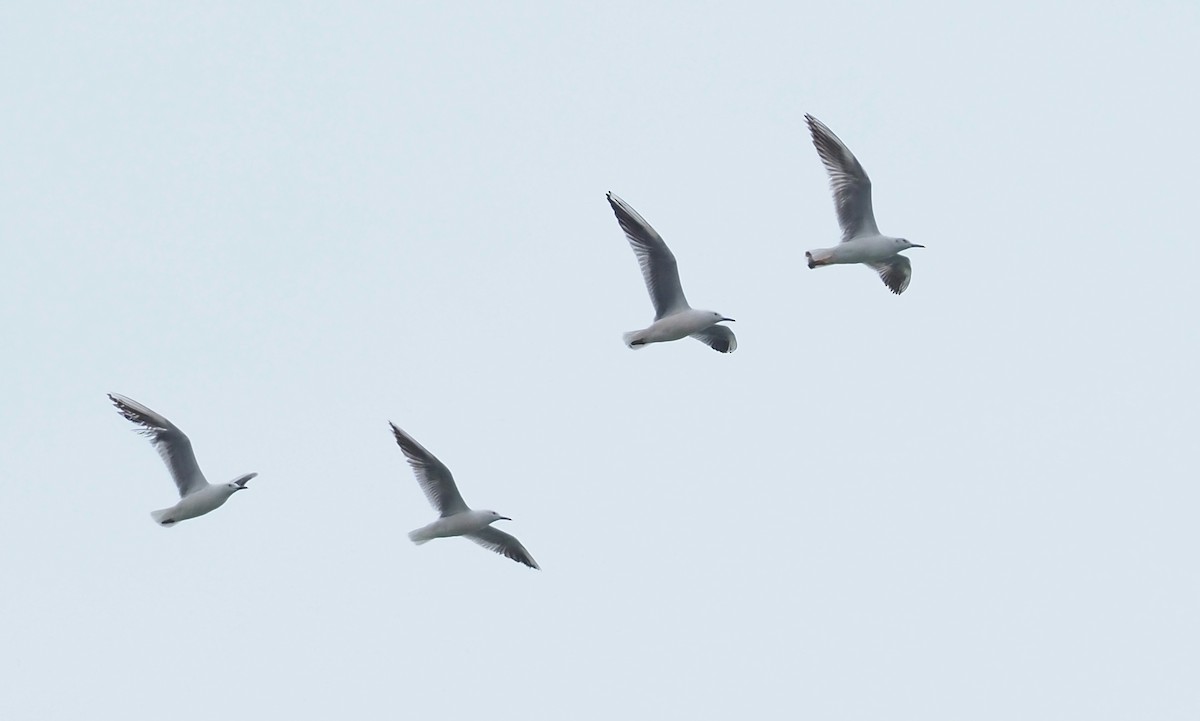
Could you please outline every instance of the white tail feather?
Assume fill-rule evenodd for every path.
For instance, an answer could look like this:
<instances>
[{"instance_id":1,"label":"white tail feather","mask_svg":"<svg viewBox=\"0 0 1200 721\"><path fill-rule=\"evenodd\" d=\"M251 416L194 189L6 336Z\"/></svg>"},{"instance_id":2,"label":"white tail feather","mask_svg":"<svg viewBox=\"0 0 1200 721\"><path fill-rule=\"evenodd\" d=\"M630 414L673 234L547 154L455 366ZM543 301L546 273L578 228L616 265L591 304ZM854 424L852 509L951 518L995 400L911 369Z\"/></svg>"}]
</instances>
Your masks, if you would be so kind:
<instances>
[{"instance_id":1,"label":"white tail feather","mask_svg":"<svg viewBox=\"0 0 1200 721\"><path fill-rule=\"evenodd\" d=\"M818 250L806 251L807 266L811 269L820 266L829 264L833 254L832 249L816 249Z\"/></svg>"},{"instance_id":2,"label":"white tail feather","mask_svg":"<svg viewBox=\"0 0 1200 721\"><path fill-rule=\"evenodd\" d=\"M421 528L409 532L408 537L414 544L419 545L426 543L434 537L429 534L426 528Z\"/></svg>"},{"instance_id":3,"label":"white tail feather","mask_svg":"<svg viewBox=\"0 0 1200 721\"><path fill-rule=\"evenodd\" d=\"M170 518L169 514L176 509L170 508L153 511L150 515L155 522L161 526L166 527L172 527L176 525L176 521Z\"/></svg>"},{"instance_id":4,"label":"white tail feather","mask_svg":"<svg viewBox=\"0 0 1200 721\"><path fill-rule=\"evenodd\" d=\"M637 350L645 347L645 343L642 335L644 331L632 331L623 334L622 338L627 347Z\"/></svg>"}]
</instances>

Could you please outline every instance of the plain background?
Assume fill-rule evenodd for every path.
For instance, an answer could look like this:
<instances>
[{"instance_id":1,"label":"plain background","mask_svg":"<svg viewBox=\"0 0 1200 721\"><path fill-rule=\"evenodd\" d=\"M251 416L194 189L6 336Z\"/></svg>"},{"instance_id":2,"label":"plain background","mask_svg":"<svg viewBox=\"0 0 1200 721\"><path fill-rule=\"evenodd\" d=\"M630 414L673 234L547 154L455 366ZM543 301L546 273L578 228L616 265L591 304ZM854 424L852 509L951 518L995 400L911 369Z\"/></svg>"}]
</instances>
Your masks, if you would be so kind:
<instances>
[{"instance_id":1,"label":"plain background","mask_svg":"<svg viewBox=\"0 0 1200 721\"><path fill-rule=\"evenodd\" d=\"M7 719L415 718L576 719L1196 719L1200 712L1195 452L1197 397L1195 182L1200 6L1193 2L1101 3L213 3L15 1L0 7L0 570L0 715ZM839 238L827 181L802 121L810 111L846 141L871 175L880 230L918 242L911 288L897 298L865 267L805 269L803 252ZM740 349L726 357L690 340L630 352L619 338L653 316L634 258L603 196L612 189L640 211L674 248L691 304L735 317ZM404 534L434 518L387 429L392 419L452 468L468 504L498 510L545 570L532 571L456 538L414 548ZM261 475L220 511L164 531L147 514L177 500L160 459L104 397L122 392L164 414L188 432L210 481Z\"/></svg>"}]
</instances>

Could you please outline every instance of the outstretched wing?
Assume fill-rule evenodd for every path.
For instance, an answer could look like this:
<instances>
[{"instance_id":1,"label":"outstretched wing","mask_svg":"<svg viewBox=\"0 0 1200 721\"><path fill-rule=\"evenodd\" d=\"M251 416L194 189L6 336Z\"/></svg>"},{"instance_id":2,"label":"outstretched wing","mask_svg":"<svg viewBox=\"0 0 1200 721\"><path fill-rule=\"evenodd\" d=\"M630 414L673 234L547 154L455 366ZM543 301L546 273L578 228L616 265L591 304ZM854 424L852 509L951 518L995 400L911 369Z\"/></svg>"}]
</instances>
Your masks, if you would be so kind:
<instances>
[{"instance_id":1,"label":"outstretched wing","mask_svg":"<svg viewBox=\"0 0 1200 721\"><path fill-rule=\"evenodd\" d=\"M500 554L510 559L524 564L535 569L540 569L537 563L519 541L511 535L490 526L480 531L469 534L463 534L469 539L487 549Z\"/></svg>"},{"instance_id":2,"label":"outstretched wing","mask_svg":"<svg viewBox=\"0 0 1200 721\"><path fill-rule=\"evenodd\" d=\"M715 324L704 330L690 335L721 353L730 353L737 349L736 337L729 327Z\"/></svg>"},{"instance_id":3,"label":"outstretched wing","mask_svg":"<svg viewBox=\"0 0 1200 721\"><path fill-rule=\"evenodd\" d=\"M607 197L620 225L636 255L656 313L655 320L689 308L681 286L676 259L659 234L633 209L613 193L609 192Z\"/></svg>"},{"instance_id":4,"label":"outstretched wing","mask_svg":"<svg viewBox=\"0 0 1200 721\"><path fill-rule=\"evenodd\" d=\"M120 413L128 420L140 426L137 431L149 438L166 464L182 498L209 484L199 468L189 439L181 430L164 417L139 403L121 395L110 393L108 396Z\"/></svg>"},{"instance_id":5,"label":"outstretched wing","mask_svg":"<svg viewBox=\"0 0 1200 721\"><path fill-rule=\"evenodd\" d=\"M887 287L894 293L898 295L904 292L910 282L912 273L910 260L905 256L898 254L885 261L869 264L872 268L876 270Z\"/></svg>"},{"instance_id":6,"label":"outstretched wing","mask_svg":"<svg viewBox=\"0 0 1200 721\"><path fill-rule=\"evenodd\" d=\"M852 153L829 128L814 117L806 114L805 118L808 124L814 145L830 177L830 184L833 192L839 224L843 232L843 243L859 235L875 235L879 233L873 214L871 192L871 183L865 171Z\"/></svg>"},{"instance_id":7,"label":"outstretched wing","mask_svg":"<svg viewBox=\"0 0 1200 721\"><path fill-rule=\"evenodd\" d=\"M413 470L419 484L432 506L444 517L469 510L458 490L452 475L446 466L410 436L394 424L390 423L395 438Z\"/></svg>"}]
</instances>

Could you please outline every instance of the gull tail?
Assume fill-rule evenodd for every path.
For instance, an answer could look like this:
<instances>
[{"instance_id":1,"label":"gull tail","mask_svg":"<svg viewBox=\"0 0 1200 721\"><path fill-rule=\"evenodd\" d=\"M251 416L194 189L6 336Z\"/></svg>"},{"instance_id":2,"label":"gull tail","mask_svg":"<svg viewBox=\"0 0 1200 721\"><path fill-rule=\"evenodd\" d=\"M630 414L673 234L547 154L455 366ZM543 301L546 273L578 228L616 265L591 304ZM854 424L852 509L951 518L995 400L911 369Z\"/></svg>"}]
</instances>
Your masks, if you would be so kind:
<instances>
[{"instance_id":1,"label":"gull tail","mask_svg":"<svg viewBox=\"0 0 1200 721\"><path fill-rule=\"evenodd\" d=\"M427 528L423 527L409 532L408 537L414 544L419 545L423 544L433 539L435 536L431 535Z\"/></svg>"},{"instance_id":2,"label":"gull tail","mask_svg":"<svg viewBox=\"0 0 1200 721\"><path fill-rule=\"evenodd\" d=\"M831 249L816 249L818 250L807 251L805 254L807 260L808 268L811 269L821 266L831 264L833 253Z\"/></svg>"},{"instance_id":3,"label":"gull tail","mask_svg":"<svg viewBox=\"0 0 1200 721\"><path fill-rule=\"evenodd\" d=\"M643 348L646 344L644 336L645 331L633 331L622 334L623 340L627 347L637 350Z\"/></svg>"},{"instance_id":4,"label":"gull tail","mask_svg":"<svg viewBox=\"0 0 1200 721\"><path fill-rule=\"evenodd\" d=\"M173 527L177 523L176 519L171 517L171 513L176 510L174 507L151 512L151 516L154 521L161 526L166 527Z\"/></svg>"}]
</instances>

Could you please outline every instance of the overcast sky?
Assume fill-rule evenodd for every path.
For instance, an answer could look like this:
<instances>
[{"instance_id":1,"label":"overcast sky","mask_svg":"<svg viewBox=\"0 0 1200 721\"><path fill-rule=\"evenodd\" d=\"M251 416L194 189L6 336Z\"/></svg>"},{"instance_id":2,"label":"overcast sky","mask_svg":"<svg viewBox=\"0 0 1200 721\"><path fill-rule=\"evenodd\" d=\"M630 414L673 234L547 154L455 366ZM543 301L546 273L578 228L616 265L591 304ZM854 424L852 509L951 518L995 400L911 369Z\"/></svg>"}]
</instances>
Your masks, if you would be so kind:
<instances>
[{"instance_id":1,"label":"overcast sky","mask_svg":"<svg viewBox=\"0 0 1200 721\"><path fill-rule=\"evenodd\" d=\"M456 719L483 712L499 719L1195 719L1200 713L1200 575L1196 480L1198 250L1191 219L1196 187L1200 6L1194 2L994 4L948 13L947 3L36 3L0 6L0 572L0 715L7 719ZM914 241L912 286L897 298L865 267L805 268L804 251L839 239L827 178L803 124L806 111L830 125L870 173L880 230ZM620 337L653 318L635 258L604 199L614 190L659 230L676 254L689 301L737 319L738 352L723 356L691 340L628 351ZM544 569L533 571L457 538L414 547L405 534L434 518L386 425L393 420L450 466L469 505L498 510ZM123 393L164 414L188 433L210 481L261 474L221 510L166 531L147 515L178 500L159 456L108 403L106 392Z\"/></svg>"}]
</instances>

